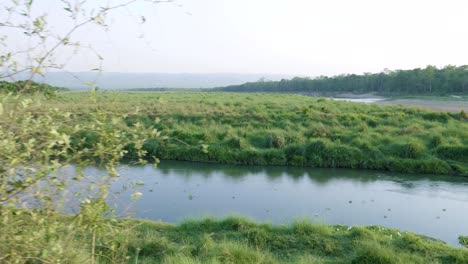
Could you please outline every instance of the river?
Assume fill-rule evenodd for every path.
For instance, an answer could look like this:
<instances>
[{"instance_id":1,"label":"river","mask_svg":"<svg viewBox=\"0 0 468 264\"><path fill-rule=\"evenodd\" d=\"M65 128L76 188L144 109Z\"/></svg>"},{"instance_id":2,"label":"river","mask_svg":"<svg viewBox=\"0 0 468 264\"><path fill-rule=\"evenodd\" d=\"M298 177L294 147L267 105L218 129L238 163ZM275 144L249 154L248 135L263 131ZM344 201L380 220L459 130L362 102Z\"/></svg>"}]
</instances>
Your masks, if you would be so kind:
<instances>
[{"instance_id":1,"label":"river","mask_svg":"<svg viewBox=\"0 0 468 264\"><path fill-rule=\"evenodd\" d=\"M165 161L156 168L149 165L137 167L127 166L120 168L121 177L111 185L114 192L119 193L117 203L119 212L133 213L133 217L177 223L187 218L210 216L222 217L233 214L245 216L261 222L270 222L276 224L286 224L298 219L308 219L329 224L360 225L379 225L417 233L443 240L452 245L458 245L458 235L468 235L468 179L464 178L444 176L410 175L384 172L341 169L329 169L241 166ZM134 191L142 192L142 197L132 205L130 197ZM105 172L95 168L87 168L88 173L98 175Z\"/></svg>"}]
</instances>

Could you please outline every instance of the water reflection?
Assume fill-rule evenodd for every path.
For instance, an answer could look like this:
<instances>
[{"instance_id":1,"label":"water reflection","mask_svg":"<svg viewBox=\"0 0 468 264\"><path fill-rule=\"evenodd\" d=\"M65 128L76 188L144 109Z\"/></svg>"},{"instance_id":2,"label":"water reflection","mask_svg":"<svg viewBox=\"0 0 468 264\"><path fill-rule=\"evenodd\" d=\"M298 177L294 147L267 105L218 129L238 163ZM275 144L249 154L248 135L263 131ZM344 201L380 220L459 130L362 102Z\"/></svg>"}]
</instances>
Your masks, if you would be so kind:
<instances>
[{"instance_id":1,"label":"water reflection","mask_svg":"<svg viewBox=\"0 0 468 264\"><path fill-rule=\"evenodd\" d=\"M468 179L456 177L396 174L383 172L336 169L323 169L222 165L165 161L156 169L150 166L121 168L122 176L113 186L113 190L121 194L116 202L119 206L121 212L128 210L132 188L126 188L136 182L145 182L144 186L134 187L144 195L133 207L136 217L173 222L178 222L188 217L217 216L221 217L231 214L240 214L262 221L277 223L286 223L298 218L306 218L333 224L358 225L381 225L419 233L442 239L452 244L457 244L457 236L468 233ZM94 168L88 168L89 173L99 174L101 170Z\"/></svg>"},{"instance_id":2,"label":"water reflection","mask_svg":"<svg viewBox=\"0 0 468 264\"><path fill-rule=\"evenodd\" d=\"M411 189L415 187L414 181L419 182L423 181L434 182L430 186L439 187L438 182L449 182L466 186L468 185L468 178L460 177L437 175L423 175L413 174L409 175L397 173L363 170L339 169L308 168L273 166L250 166L228 165L197 163L187 162L165 161L158 166L160 176L167 176L176 173L180 176L189 179L193 176L197 177L202 176L207 179L220 174L227 178L238 179L242 179L247 178L253 175L265 175L271 181L286 176L296 181L306 177L316 184L327 184L332 181L342 179L365 183L373 182L383 180L391 181L401 185L402 187ZM135 169L128 166L129 170Z\"/></svg>"}]
</instances>

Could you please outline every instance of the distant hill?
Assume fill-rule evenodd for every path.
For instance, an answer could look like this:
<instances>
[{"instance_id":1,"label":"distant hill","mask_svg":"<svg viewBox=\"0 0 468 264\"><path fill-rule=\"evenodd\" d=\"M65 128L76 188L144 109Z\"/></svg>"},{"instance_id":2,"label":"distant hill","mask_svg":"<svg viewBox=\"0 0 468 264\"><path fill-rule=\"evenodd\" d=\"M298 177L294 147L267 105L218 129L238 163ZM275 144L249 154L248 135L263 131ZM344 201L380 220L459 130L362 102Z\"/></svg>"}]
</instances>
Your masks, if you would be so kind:
<instances>
[{"instance_id":1,"label":"distant hill","mask_svg":"<svg viewBox=\"0 0 468 264\"><path fill-rule=\"evenodd\" d=\"M75 90L88 89L84 82L92 82L95 80L98 87L105 90L128 89L163 88L210 88L240 84L248 82L254 82L260 79L275 81L285 78L291 78L294 76L286 75L260 74L202 74L182 73L178 74L162 73L102 73L100 74L93 72L66 73L62 72L52 72L46 74L44 77L38 76L34 79L37 82L46 83L53 86L64 87Z\"/></svg>"},{"instance_id":2,"label":"distant hill","mask_svg":"<svg viewBox=\"0 0 468 264\"><path fill-rule=\"evenodd\" d=\"M372 93L376 93L382 95L435 95L456 94L463 95L468 94L468 65L463 66L447 66L443 68L438 68L431 66L409 70L404 70L386 71L379 73L368 73L359 75L353 74L345 74L331 77L323 76L315 78L302 78L296 77L289 80L284 79L279 81L263 81L251 82L240 85L233 85L215 89L220 91L241 92L268 92L291 93L314 94L353 93L357 94Z\"/></svg>"}]
</instances>

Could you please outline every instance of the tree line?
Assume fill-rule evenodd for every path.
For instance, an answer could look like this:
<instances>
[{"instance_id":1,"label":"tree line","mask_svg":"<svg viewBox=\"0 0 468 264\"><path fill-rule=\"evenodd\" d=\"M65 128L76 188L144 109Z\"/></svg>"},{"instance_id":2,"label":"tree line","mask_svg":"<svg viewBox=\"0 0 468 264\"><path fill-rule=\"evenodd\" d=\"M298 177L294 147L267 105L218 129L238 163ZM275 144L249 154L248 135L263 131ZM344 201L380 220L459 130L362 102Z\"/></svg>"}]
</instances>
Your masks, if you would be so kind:
<instances>
[{"instance_id":1,"label":"tree line","mask_svg":"<svg viewBox=\"0 0 468 264\"><path fill-rule=\"evenodd\" d=\"M379 73L349 74L344 74L331 77L324 76L320 76L316 78L304 78L296 77L290 80L272 81L266 81L262 79L256 82L252 82L243 84L217 88L214 90L237 92L290 92L313 93L376 93L386 95L434 95L457 94L464 94L468 93L468 65L458 66L449 65L442 68L431 66L409 70L394 70L396 71L385 70Z\"/></svg>"},{"instance_id":2,"label":"tree line","mask_svg":"<svg viewBox=\"0 0 468 264\"><path fill-rule=\"evenodd\" d=\"M57 87L53 86L43 83L38 83L31 81L20 81L12 82L4 81L0 81L0 93L11 93L15 94L20 92L23 93L38 93L51 94L57 91L66 91L70 89L61 87Z\"/></svg>"}]
</instances>

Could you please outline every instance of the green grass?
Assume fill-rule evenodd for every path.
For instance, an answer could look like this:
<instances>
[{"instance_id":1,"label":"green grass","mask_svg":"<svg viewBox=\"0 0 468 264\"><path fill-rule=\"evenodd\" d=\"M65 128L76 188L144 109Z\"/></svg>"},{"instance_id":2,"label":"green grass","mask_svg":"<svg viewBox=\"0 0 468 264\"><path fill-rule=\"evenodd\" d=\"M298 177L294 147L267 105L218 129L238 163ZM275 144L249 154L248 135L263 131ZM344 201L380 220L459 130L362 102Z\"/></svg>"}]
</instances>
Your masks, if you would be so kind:
<instances>
[{"instance_id":1,"label":"green grass","mask_svg":"<svg viewBox=\"0 0 468 264\"><path fill-rule=\"evenodd\" d=\"M131 256L130 263L134 263L138 258L138 263L270 263L370 263L374 264L385 263L468 263L468 250L461 248L455 248L438 241L411 233L375 226L364 227L330 226L303 221L299 221L290 225L276 226L256 223L239 217L231 217L223 220L210 219L198 220L189 220L177 226L154 222L134 220L129 222L139 224L134 231L135 236L130 242L129 252Z\"/></svg>"},{"instance_id":2,"label":"green grass","mask_svg":"<svg viewBox=\"0 0 468 264\"><path fill-rule=\"evenodd\" d=\"M299 220L287 225L274 225L267 223L260 223L238 216L233 216L223 219L210 218L198 219L189 219L177 225L138 219L114 220L107 223L105 229L98 232L96 247L96 264L119 263L139 264L162 263L170 264L191 263L226 263L239 264L262 263L360 263L379 264L389 263L394 264L427 263L456 264L468 263L468 249L463 247L454 247L435 239L410 232L405 232L380 226L360 226L326 225L305 220ZM3 228L7 233L12 228L18 228L34 237L39 248L29 247L23 243L2 240L0 244L0 253L15 247L20 250L22 259L11 255L6 259L0 259L8 263L59 263L89 263L91 254L91 230L75 230L72 217L56 214L51 218L45 218L43 225L54 224L45 229L39 229L29 217L28 211L23 211L15 225ZM461 244L466 243L466 237L460 237ZM40 258L51 262L40 262ZM2 233L0 238L6 234Z\"/></svg>"},{"instance_id":3,"label":"green grass","mask_svg":"<svg viewBox=\"0 0 468 264\"><path fill-rule=\"evenodd\" d=\"M447 174L468 175L468 119L458 113L436 112L398 106L384 106L342 102L296 95L276 94L255 94L180 92L104 92L97 95L98 109L127 115L127 122L131 125L138 123L159 129L167 139L149 139L145 145L149 157L154 156L164 159L239 164L302 166L313 167L336 167L385 170L412 173ZM97 110L93 100L87 93L68 92L60 94L57 98L47 101L44 105L77 113ZM99 140L84 131L79 135L72 135L75 140L85 139L90 144L94 144ZM127 158L131 159L132 150L130 145Z\"/></svg>"},{"instance_id":4,"label":"green grass","mask_svg":"<svg viewBox=\"0 0 468 264\"><path fill-rule=\"evenodd\" d=\"M63 122L52 114L49 119L58 122L56 127L37 126L32 128L45 133L54 128L70 144L70 148L91 148L109 140L95 129L75 131L70 128L82 128L93 120L89 114L105 112L115 115L125 115L127 124L131 126L140 125L159 129L164 137L148 138L144 145L148 158L153 156L166 159L242 164L379 169L404 172L468 175L468 124L466 116L393 106L368 105L283 94L178 93L98 93L94 96L87 93L66 92L27 108L31 115L25 115L29 121L53 108L62 111L74 113L73 118ZM3 225L0 234L0 262L39 263L45 259L49 263L89 263L92 248L97 249L98 263L107 263L109 258L119 263L439 263L468 263L468 249L449 246L439 241L414 234L377 226L363 227L331 226L301 221L285 226L256 223L242 218L192 220L176 225L137 220L98 219L99 224L87 228L79 227L81 217L76 217L75 222L52 211L7 210L0 207ZM126 160L135 159L135 143L126 145ZM97 128L115 131L118 123L109 122ZM3 109L18 101L1 98ZM27 95L35 101L45 99L38 95ZM467 237L460 237L460 243L466 245ZM91 230L98 234L95 245L93 237ZM135 135L122 133L120 138ZM89 217L96 218L92 210Z\"/></svg>"}]
</instances>

